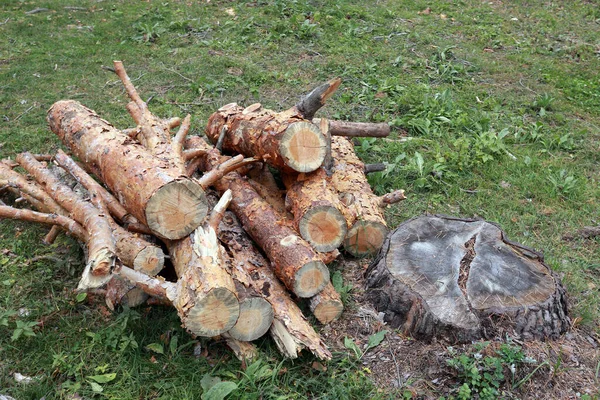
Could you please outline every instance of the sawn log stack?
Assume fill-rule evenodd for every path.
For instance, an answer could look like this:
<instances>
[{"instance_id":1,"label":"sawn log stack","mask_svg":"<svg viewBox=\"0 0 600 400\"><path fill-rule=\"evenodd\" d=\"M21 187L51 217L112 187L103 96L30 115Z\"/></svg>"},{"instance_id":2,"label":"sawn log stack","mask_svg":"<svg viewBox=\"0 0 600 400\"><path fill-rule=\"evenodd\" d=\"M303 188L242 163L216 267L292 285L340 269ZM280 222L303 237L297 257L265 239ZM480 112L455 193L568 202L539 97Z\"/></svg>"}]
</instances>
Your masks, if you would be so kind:
<instances>
[{"instance_id":1,"label":"sawn log stack","mask_svg":"<svg viewBox=\"0 0 600 400\"><path fill-rule=\"evenodd\" d=\"M210 143L200 136L188 136L192 117L163 119L153 115L132 84L121 62L114 65L130 100L127 108L137 126L121 131L78 102L65 99L54 104L48 112L49 126L78 161L61 151L51 157L24 153L16 156L17 164L10 160L0 161L0 187L13 198L20 198L34 210L0 204L0 218L12 218L53 225L44 242L51 242L62 229L85 245L88 260L77 289L88 290L103 288L110 308L123 301L132 306L151 297L176 309L184 327L194 336L221 336L239 358L250 358L257 352L250 342L269 332L283 355L294 358L305 348L321 359L330 359L331 353L295 303L305 298L318 321L326 324L339 317L344 305L330 281L328 265L339 256L340 247L353 256L373 255L379 250L388 231L381 207L404 198L402 190L380 198L372 192L365 175L368 168L358 159L349 136L385 136L390 133L388 124L353 123L312 118L341 84L336 78L314 89L290 109L278 112L254 104L244 108L236 104L225 105L210 116L205 132ZM178 277L168 281L162 275Z\"/></svg>"}]
</instances>

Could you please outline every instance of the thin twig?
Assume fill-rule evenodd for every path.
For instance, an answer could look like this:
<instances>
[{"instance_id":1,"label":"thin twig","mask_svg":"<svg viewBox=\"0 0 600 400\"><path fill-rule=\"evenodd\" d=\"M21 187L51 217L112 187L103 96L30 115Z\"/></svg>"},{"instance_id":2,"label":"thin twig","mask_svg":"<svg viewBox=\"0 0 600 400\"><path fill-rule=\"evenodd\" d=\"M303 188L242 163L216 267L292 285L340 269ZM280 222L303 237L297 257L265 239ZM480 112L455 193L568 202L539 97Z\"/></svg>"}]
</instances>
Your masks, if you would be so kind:
<instances>
[{"instance_id":1,"label":"thin twig","mask_svg":"<svg viewBox=\"0 0 600 400\"><path fill-rule=\"evenodd\" d=\"M194 80L187 77L183 75L175 70L169 68L165 68L166 70L171 72L174 73L179 76L185 80L189 82L194 82Z\"/></svg>"},{"instance_id":2,"label":"thin twig","mask_svg":"<svg viewBox=\"0 0 600 400\"><path fill-rule=\"evenodd\" d=\"M15 118L14 121L15 121L19 120L22 116L26 114L33 109L35 105L30 106L27 110L26 110Z\"/></svg>"}]
</instances>

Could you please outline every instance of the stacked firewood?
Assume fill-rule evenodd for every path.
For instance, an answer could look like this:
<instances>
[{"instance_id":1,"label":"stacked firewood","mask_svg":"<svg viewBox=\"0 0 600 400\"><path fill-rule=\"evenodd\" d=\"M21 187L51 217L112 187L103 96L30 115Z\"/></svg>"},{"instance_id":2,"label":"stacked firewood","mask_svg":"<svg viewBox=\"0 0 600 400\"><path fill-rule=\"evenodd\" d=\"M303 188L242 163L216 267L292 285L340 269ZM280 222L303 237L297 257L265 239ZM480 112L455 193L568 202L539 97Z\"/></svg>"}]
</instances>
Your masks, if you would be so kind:
<instances>
[{"instance_id":1,"label":"stacked firewood","mask_svg":"<svg viewBox=\"0 0 600 400\"><path fill-rule=\"evenodd\" d=\"M379 198L372 192L365 175L371 168L358 160L348 136L387 136L390 130L387 124L366 124L314 119L314 114L336 90L341 82L338 78L314 89L291 109L278 113L255 104L245 108L230 103L211 115L205 133L210 143L200 136L188 136L190 117L164 120L152 114L131 83L121 62L116 61L113 68L123 83L130 100L127 108L137 127L121 131L76 101L57 101L48 112L49 127L79 161L60 151L52 156L21 153L13 160L0 161L0 187L13 193L37 211L0 204L0 218L12 218L53 225L44 242L50 243L62 229L83 243L88 259L77 289L103 292L110 307L120 303L136 306L149 299L174 306L184 326L192 335L224 338L239 358L252 357L256 350L250 342L269 332L283 355L294 359L304 347L323 360L332 355L298 308L295 300L308 299L311 311L321 323L328 323L340 316L344 305L330 282L327 264L339 257L341 247L353 256L371 255L379 250L388 231L381 208L405 198L401 190ZM177 281L164 279L166 267L174 271ZM69 185L65 172L77 182Z\"/></svg>"}]
</instances>

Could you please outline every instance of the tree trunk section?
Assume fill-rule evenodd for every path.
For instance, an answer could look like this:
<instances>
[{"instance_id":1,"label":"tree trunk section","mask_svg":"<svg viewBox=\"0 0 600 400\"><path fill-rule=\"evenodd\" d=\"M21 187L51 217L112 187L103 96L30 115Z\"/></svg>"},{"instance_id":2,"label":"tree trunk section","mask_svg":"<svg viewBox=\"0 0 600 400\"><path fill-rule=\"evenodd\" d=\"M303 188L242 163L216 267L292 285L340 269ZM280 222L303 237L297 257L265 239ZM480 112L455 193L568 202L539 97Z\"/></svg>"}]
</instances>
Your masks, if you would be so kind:
<instances>
[{"instance_id":1,"label":"tree trunk section","mask_svg":"<svg viewBox=\"0 0 600 400\"><path fill-rule=\"evenodd\" d=\"M320 323L327 324L339 318L343 311L344 307L339 294L330 282L320 293L310 299L309 303L311 311Z\"/></svg>"},{"instance_id":2,"label":"tree trunk section","mask_svg":"<svg viewBox=\"0 0 600 400\"><path fill-rule=\"evenodd\" d=\"M240 307L233 280L222 264L221 250L214 230L210 227L198 227L191 235L179 241L167 242L171 259L177 275L178 296L174 304L184 325L190 332L199 336L217 336L230 330L235 324L239 316Z\"/></svg>"},{"instance_id":3,"label":"tree trunk section","mask_svg":"<svg viewBox=\"0 0 600 400\"><path fill-rule=\"evenodd\" d=\"M447 217L420 217L405 222L389 235L379 255L366 272L367 295L379 311L385 313L385 320L391 327L401 329L406 334L422 339L445 338L456 343L516 333L524 339L557 338L570 328L565 291L559 279L543 261L542 256L530 249L509 241L497 226L484 221L458 219Z\"/></svg>"},{"instance_id":4,"label":"tree trunk section","mask_svg":"<svg viewBox=\"0 0 600 400\"><path fill-rule=\"evenodd\" d=\"M298 352L307 347L313 354L321 359L331 359L331 354L321 339L304 317L296 304L291 299L288 293L276 277L273 272L269 262L261 253L248 236L237 219L232 212L227 212L219 227L219 238L232 256L232 269L242 271L251 278L249 282L256 292L261 294L273 306L274 319L270 330L280 351L289 358L298 358Z\"/></svg>"},{"instance_id":5,"label":"tree trunk section","mask_svg":"<svg viewBox=\"0 0 600 400\"><path fill-rule=\"evenodd\" d=\"M206 199L201 187L183 175L183 171L169 162L155 157L145 149L117 130L91 110L74 101L59 101L52 106L48 113L48 119L51 130L70 148L72 152L88 166L119 198L124 207L139 220L147 225L153 233L162 238L171 239L179 239L188 235L199 225L207 213Z\"/></svg>"},{"instance_id":6,"label":"tree trunk section","mask_svg":"<svg viewBox=\"0 0 600 400\"><path fill-rule=\"evenodd\" d=\"M350 141L342 137L332 137L332 153L334 162L333 173L330 181L338 192L341 200L346 206L345 216L350 225L344 243L344 249L354 256L358 257L374 255L381 247L388 231L387 226L380 205L380 199L372 191L364 172L364 165L354 152L354 147Z\"/></svg>"},{"instance_id":7,"label":"tree trunk section","mask_svg":"<svg viewBox=\"0 0 600 400\"><path fill-rule=\"evenodd\" d=\"M277 168L288 171L307 172L313 171L321 165L325 156L327 143L317 126L304 119L293 109L279 113L258 107L250 107L246 110L234 103L223 107L210 116L205 134L215 144L224 131L223 146L224 150L237 152L249 156L254 156L267 163Z\"/></svg>"},{"instance_id":8,"label":"tree trunk section","mask_svg":"<svg viewBox=\"0 0 600 400\"><path fill-rule=\"evenodd\" d=\"M312 245L314 249L320 252L328 252L337 249L345 239L347 232L347 221L340 210L344 207L341 203L324 169L320 168L310 174L288 175L284 176L284 182L287 188L286 202L293 215L293 224L302 237Z\"/></svg>"}]
</instances>

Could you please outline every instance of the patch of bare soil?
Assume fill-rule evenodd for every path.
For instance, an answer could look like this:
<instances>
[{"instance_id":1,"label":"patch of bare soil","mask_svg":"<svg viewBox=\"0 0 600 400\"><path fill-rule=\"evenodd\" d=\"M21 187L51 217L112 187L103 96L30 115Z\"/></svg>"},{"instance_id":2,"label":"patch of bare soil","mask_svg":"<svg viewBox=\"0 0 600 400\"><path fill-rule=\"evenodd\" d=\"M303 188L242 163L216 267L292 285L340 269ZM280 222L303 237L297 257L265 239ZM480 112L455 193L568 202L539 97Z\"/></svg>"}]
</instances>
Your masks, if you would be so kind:
<instances>
[{"instance_id":1,"label":"patch of bare soil","mask_svg":"<svg viewBox=\"0 0 600 400\"><path fill-rule=\"evenodd\" d=\"M486 347L482 341L461 345L457 345L440 341L427 343L404 336L399 330L388 327L383 321L383 317L364 299L363 274L370 260L343 260L344 282L353 282L352 298L341 318L322 329L321 333L332 351L345 351L344 338L349 336L363 350L366 346L369 336L382 330L387 330L388 334L380 345L366 352L360 361L375 383L385 391L398 391L398 395L412 393L414 399L438 399L443 396L456 396L459 388L463 383L458 376L456 370L448 365L448 361L463 354L473 356L481 346L486 348L480 351L481 356L496 356L501 344L511 342L513 346L519 346L530 362L518 365L513 375L508 364L504 365L504 380L499 389L502 398L513 399L577 399L587 395L595 399L600 393L600 336L576 327L557 341L534 341L524 342L518 339L517 335L493 338Z\"/></svg>"}]
</instances>

